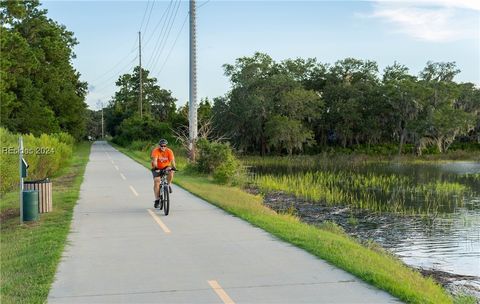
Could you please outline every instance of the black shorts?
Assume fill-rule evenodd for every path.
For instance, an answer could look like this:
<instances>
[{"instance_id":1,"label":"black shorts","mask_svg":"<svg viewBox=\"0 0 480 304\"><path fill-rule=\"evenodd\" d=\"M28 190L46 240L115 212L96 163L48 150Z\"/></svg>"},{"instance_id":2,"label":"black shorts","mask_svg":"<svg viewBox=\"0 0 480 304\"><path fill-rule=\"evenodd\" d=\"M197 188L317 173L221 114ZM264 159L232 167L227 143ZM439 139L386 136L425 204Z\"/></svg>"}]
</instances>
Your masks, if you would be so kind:
<instances>
[{"instance_id":1,"label":"black shorts","mask_svg":"<svg viewBox=\"0 0 480 304\"><path fill-rule=\"evenodd\" d=\"M162 169L161 168L160 171L156 171L155 169L151 169L151 170L153 177L153 178L160 177L164 174L164 171L161 171L161 170L166 169L171 167L166 167Z\"/></svg>"}]
</instances>

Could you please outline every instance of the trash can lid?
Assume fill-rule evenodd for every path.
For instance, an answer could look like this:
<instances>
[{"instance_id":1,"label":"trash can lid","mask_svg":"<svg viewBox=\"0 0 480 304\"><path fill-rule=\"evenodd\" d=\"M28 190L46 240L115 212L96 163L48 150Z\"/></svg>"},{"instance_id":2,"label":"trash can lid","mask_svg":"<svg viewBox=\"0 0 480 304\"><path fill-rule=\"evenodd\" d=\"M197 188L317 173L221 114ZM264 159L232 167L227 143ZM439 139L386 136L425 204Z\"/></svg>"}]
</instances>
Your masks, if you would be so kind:
<instances>
[{"instance_id":1,"label":"trash can lid","mask_svg":"<svg viewBox=\"0 0 480 304\"><path fill-rule=\"evenodd\" d=\"M33 184L44 183L48 183L50 182L49 178L45 178L47 179L38 180L26 181L24 181L24 184Z\"/></svg>"}]
</instances>

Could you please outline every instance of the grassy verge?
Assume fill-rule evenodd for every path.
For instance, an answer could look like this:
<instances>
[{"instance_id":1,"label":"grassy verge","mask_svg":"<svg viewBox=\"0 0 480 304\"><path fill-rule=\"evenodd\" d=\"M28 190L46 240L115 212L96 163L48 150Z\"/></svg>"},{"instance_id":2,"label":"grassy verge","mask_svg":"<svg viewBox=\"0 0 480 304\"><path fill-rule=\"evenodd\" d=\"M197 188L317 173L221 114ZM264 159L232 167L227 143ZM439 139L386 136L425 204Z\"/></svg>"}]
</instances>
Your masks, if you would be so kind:
<instances>
[{"instance_id":1,"label":"grassy verge","mask_svg":"<svg viewBox=\"0 0 480 304\"><path fill-rule=\"evenodd\" d=\"M363 246L342 232L335 225L326 225L322 229L301 222L297 217L287 214L278 214L263 205L261 197L249 194L238 188L218 185L205 177L188 175L180 171L175 178L175 183L194 194L227 211L259 227L281 239L300 247L315 255L377 287L386 291L404 301L411 303L453 303L451 296L430 278L425 278L419 273L406 266L400 261L375 245L368 247ZM149 163L148 154L116 147L121 151L146 167Z\"/></svg>"},{"instance_id":2,"label":"grassy verge","mask_svg":"<svg viewBox=\"0 0 480 304\"><path fill-rule=\"evenodd\" d=\"M53 178L53 212L42 214L38 222L19 225L18 192L8 193L1 198L0 209L2 218L1 227L1 266L0 287L1 303L44 303L46 299L65 245L71 222L74 206L79 196L79 192L90 151L91 143L81 143L76 146L73 157L69 164L57 177Z\"/></svg>"}]
</instances>

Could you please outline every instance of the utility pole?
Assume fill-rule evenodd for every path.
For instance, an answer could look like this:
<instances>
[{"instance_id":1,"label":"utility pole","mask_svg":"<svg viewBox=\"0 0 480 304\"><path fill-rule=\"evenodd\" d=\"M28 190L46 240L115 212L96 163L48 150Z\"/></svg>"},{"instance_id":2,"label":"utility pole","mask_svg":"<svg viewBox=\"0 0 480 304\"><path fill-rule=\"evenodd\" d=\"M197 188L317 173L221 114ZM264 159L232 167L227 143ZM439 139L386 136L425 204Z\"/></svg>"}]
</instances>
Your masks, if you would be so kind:
<instances>
[{"instance_id":1,"label":"utility pole","mask_svg":"<svg viewBox=\"0 0 480 304\"><path fill-rule=\"evenodd\" d=\"M102 102L101 118L101 123L102 135L102 139L104 139L104 119L103 108L103 104Z\"/></svg>"},{"instance_id":2,"label":"utility pole","mask_svg":"<svg viewBox=\"0 0 480 304\"><path fill-rule=\"evenodd\" d=\"M139 73L139 77L140 85L139 83L140 90L139 105L140 117L143 118L143 111L142 107L143 107L142 99L143 91L142 72L141 53L141 33L140 31L138 32L139 36L139 66L140 68Z\"/></svg>"},{"instance_id":3,"label":"utility pole","mask_svg":"<svg viewBox=\"0 0 480 304\"><path fill-rule=\"evenodd\" d=\"M104 103L100 100L98 100L97 103L97 107L101 107L101 138L104 139L104 111L103 113L104 107ZM96 134L95 135L96 137Z\"/></svg>"},{"instance_id":4,"label":"utility pole","mask_svg":"<svg viewBox=\"0 0 480 304\"><path fill-rule=\"evenodd\" d=\"M195 144L197 137L197 110L196 105L197 91L196 93L197 88L196 61L196 25L195 0L190 0L190 30L189 34L190 38L190 77L189 100L189 140L190 158L193 163L195 160Z\"/></svg>"}]
</instances>

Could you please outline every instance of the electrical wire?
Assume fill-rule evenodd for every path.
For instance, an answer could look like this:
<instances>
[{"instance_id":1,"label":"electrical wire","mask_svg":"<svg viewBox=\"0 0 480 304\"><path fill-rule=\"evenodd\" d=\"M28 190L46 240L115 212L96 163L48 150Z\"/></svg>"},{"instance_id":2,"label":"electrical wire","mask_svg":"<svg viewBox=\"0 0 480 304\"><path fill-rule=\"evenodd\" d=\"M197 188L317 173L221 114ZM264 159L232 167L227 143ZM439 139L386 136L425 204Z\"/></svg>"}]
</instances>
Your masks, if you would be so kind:
<instances>
[{"instance_id":1,"label":"electrical wire","mask_svg":"<svg viewBox=\"0 0 480 304\"><path fill-rule=\"evenodd\" d=\"M180 30L179 31L173 44L166 58L157 74L157 78L161 73L171 54L176 44L179 37L182 32L187 20L188 20L189 13L187 13L184 19L184 21L182 25Z\"/></svg>"},{"instance_id":2,"label":"electrical wire","mask_svg":"<svg viewBox=\"0 0 480 304\"><path fill-rule=\"evenodd\" d=\"M154 64L152 65L152 69L154 69L157 65L157 64L160 59L161 55L167 44L167 42L174 24L179 9L181 4L181 0L179 0L178 3L178 5L172 19L171 18L171 22L169 26L168 32L164 41L163 45L159 51L157 56L156 56Z\"/></svg>"},{"instance_id":3,"label":"electrical wire","mask_svg":"<svg viewBox=\"0 0 480 304\"><path fill-rule=\"evenodd\" d=\"M95 82L103 78L111 72L115 70L120 64L124 63L124 60L129 57L133 53L138 49L135 46L136 40L135 38L134 45L134 46L129 53L120 59L113 67L109 69L105 72L99 76L95 78L92 82Z\"/></svg>"},{"instance_id":4,"label":"electrical wire","mask_svg":"<svg viewBox=\"0 0 480 304\"><path fill-rule=\"evenodd\" d=\"M156 64L158 60L158 58L164 49L169 37L172 25L172 21L174 21L177 13L178 11L178 7L180 7L180 0L179 0L177 1L176 1L170 13L168 18L165 22L161 32L155 45L155 49L152 53L152 57L150 58L149 65L151 64L152 69Z\"/></svg>"},{"instance_id":5,"label":"electrical wire","mask_svg":"<svg viewBox=\"0 0 480 304\"><path fill-rule=\"evenodd\" d=\"M146 35L148 27L150 19L153 9L153 8L155 4L155 0L153 0L152 5L150 9L150 11L148 17L147 22L144 29L144 32Z\"/></svg>"},{"instance_id":6,"label":"electrical wire","mask_svg":"<svg viewBox=\"0 0 480 304\"><path fill-rule=\"evenodd\" d=\"M95 91L101 91L111 85L111 80L116 77L117 77L127 71L131 69L130 68L134 62L138 59L138 56L135 56L134 58L125 65L118 71L118 74L115 74L106 79L98 84L99 85L93 86L95 87ZM136 65L137 64L133 65L136 66Z\"/></svg>"},{"instance_id":7,"label":"electrical wire","mask_svg":"<svg viewBox=\"0 0 480 304\"><path fill-rule=\"evenodd\" d=\"M148 10L148 8L150 4L150 0L148 0L147 3L147 5L144 12L142 20L140 26L139 31L142 31L143 24Z\"/></svg>"},{"instance_id":8,"label":"electrical wire","mask_svg":"<svg viewBox=\"0 0 480 304\"><path fill-rule=\"evenodd\" d=\"M171 14L170 9L172 8L171 4L173 3L173 0L171 0L167 9L162 17L163 21L163 23L152 51L152 55L149 59L145 66L150 66L155 57L155 55L158 51L158 50L161 46L161 42L163 41L164 37L164 31L165 31L167 27L168 21L171 17ZM167 16L168 14L168 17L164 18L163 17ZM160 23L158 23L157 28L158 26ZM174 7L172 10L173 11Z\"/></svg>"},{"instance_id":9,"label":"electrical wire","mask_svg":"<svg viewBox=\"0 0 480 304\"><path fill-rule=\"evenodd\" d=\"M154 36L157 29L159 27L168 11L169 11L171 6L173 2L173 0L170 0L170 2L167 8L162 15L151 34L144 44L144 47L146 47Z\"/></svg>"},{"instance_id":10,"label":"electrical wire","mask_svg":"<svg viewBox=\"0 0 480 304\"><path fill-rule=\"evenodd\" d=\"M207 1L203 3L197 7L195 8L198 9L204 6L209 2L211 1L209 0L207 0Z\"/></svg>"}]
</instances>

